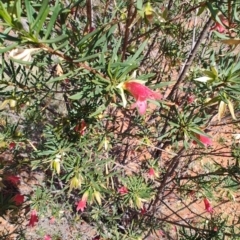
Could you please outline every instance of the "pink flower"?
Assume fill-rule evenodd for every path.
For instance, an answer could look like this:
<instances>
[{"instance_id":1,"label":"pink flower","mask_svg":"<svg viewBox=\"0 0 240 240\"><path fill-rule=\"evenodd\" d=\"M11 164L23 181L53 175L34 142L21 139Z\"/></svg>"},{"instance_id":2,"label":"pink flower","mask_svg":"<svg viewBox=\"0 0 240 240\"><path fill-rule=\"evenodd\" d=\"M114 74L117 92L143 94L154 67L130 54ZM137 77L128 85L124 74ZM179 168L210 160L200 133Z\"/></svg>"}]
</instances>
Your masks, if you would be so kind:
<instances>
[{"instance_id":1,"label":"pink flower","mask_svg":"<svg viewBox=\"0 0 240 240\"><path fill-rule=\"evenodd\" d=\"M45 235L44 238L44 240L51 240L52 239L50 235Z\"/></svg>"},{"instance_id":2,"label":"pink flower","mask_svg":"<svg viewBox=\"0 0 240 240\"><path fill-rule=\"evenodd\" d=\"M211 28L210 30L215 30L220 33L224 33L226 29L225 28L223 25L218 22L215 22L215 23Z\"/></svg>"},{"instance_id":3,"label":"pink flower","mask_svg":"<svg viewBox=\"0 0 240 240\"><path fill-rule=\"evenodd\" d=\"M187 103L189 104L193 103L195 99L194 96L190 95L188 96L187 97Z\"/></svg>"},{"instance_id":4,"label":"pink flower","mask_svg":"<svg viewBox=\"0 0 240 240\"><path fill-rule=\"evenodd\" d=\"M197 134L195 134L195 136L203 145L207 146L211 146L213 144L212 139L203 135ZM196 144L196 141L193 141L194 144Z\"/></svg>"},{"instance_id":5,"label":"pink flower","mask_svg":"<svg viewBox=\"0 0 240 240\"><path fill-rule=\"evenodd\" d=\"M204 201L205 209L206 211L212 214L213 212L213 208L210 203L208 199L207 198L203 198L205 199L202 201Z\"/></svg>"},{"instance_id":6,"label":"pink flower","mask_svg":"<svg viewBox=\"0 0 240 240\"><path fill-rule=\"evenodd\" d=\"M29 222L28 226L33 227L34 227L35 223L37 223L39 219L38 218L36 210L32 210L31 213Z\"/></svg>"},{"instance_id":7,"label":"pink flower","mask_svg":"<svg viewBox=\"0 0 240 240\"><path fill-rule=\"evenodd\" d=\"M163 230L159 230L158 232L160 236L166 237L165 236L165 234Z\"/></svg>"},{"instance_id":8,"label":"pink flower","mask_svg":"<svg viewBox=\"0 0 240 240\"><path fill-rule=\"evenodd\" d=\"M86 207L87 199L87 198L82 197L82 200L81 198L77 204L77 211L81 210L82 213Z\"/></svg>"},{"instance_id":9,"label":"pink flower","mask_svg":"<svg viewBox=\"0 0 240 240\"><path fill-rule=\"evenodd\" d=\"M9 145L9 149L11 150L15 149L16 145L16 143L15 142L11 142Z\"/></svg>"},{"instance_id":10,"label":"pink flower","mask_svg":"<svg viewBox=\"0 0 240 240\"><path fill-rule=\"evenodd\" d=\"M223 33L227 31L227 28L224 26L229 26L229 22L227 18L226 19L223 15L219 15L220 22L217 22L217 20L213 26L212 26L210 30L215 30L220 33ZM231 27L235 26L233 25L235 24L231 24Z\"/></svg>"},{"instance_id":11,"label":"pink flower","mask_svg":"<svg viewBox=\"0 0 240 240\"><path fill-rule=\"evenodd\" d=\"M135 108L135 106L138 110L140 115L144 115L146 111L147 105L147 99L158 100L162 99L162 95L158 93L153 91L144 85L139 82L139 80L131 80L127 81L123 84L123 88L129 92L135 98L136 102L137 103L132 104L131 108Z\"/></svg>"},{"instance_id":12,"label":"pink flower","mask_svg":"<svg viewBox=\"0 0 240 240\"><path fill-rule=\"evenodd\" d=\"M5 178L5 179L15 185L17 185L20 181L20 177L19 177L15 175L10 175Z\"/></svg>"},{"instance_id":13,"label":"pink flower","mask_svg":"<svg viewBox=\"0 0 240 240\"><path fill-rule=\"evenodd\" d=\"M55 220L56 219L52 216L49 221L50 224L54 224Z\"/></svg>"},{"instance_id":14,"label":"pink flower","mask_svg":"<svg viewBox=\"0 0 240 240\"><path fill-rule=\"evenodd\" d=\"M124 186L123 186L119 188L118 189L118 194L119 192L122 196L123 195L128 193L128 189Z\"/></svg>"},{"instance_id":15,"label":"pink flower","mask_svg":"<svg viewBox=\"0 0 240 240\"><path fill-rule=\"evenodd\" d=\"M13 202L14 201L16 205L21 205L24 201L24 196L20 194L16 194L13 198Z\"/></svg>"},{"instance_id":16,"label":"pink flower","mask_svg":"<svg viewBox=\"0 0 240 240\"><path fill-rule=\"evenodd\" d=\"M149 167L148 174L150 178L159 177L158 173L156 172L154 168L151 167L150 169Z\"/></svg>"}]
</instances>

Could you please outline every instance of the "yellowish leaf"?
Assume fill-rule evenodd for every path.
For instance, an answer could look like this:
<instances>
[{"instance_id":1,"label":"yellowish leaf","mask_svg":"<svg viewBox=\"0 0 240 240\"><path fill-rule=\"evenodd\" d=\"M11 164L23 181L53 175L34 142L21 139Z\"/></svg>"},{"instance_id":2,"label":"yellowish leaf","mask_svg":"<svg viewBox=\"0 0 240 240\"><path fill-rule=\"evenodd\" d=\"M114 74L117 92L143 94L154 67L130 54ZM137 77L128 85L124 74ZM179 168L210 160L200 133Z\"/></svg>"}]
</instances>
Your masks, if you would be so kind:
<instances>
[{"instance_id":1,"label":"yellowish leaf","mask_svg":"<svg viewBox=\"0 0 240 240\"><path fill-rule=\"evenodd\" d=\"M226 110L226 105L224 101L221 101L219 105L218 114L218 119L220 122Z\"/></svg>"},{"instance_id":2,"label":"yellowish leaf","mask_svg":"<svg viewBox=\"0 0 240 240\"><path fill-rule=\"evenodd\" d=\"M7 104L8 104L10 100L8 99L6 100L4 100L0 106L0 110L3 110Z\"/></svg>"},{"instance_id":3,"label":"yellowish leaf","mask_svg":"<svg viewBox=\"0 0 240 240\"><path fill-rule=\"evenodd\" d=\"M228 107L230 111L231 115L234 120L237 120L235 114L233 105L231 101L229 99L228 101Z\"/></svg>"},{"instance_id":4,"label":"yellowish leaf","mask_svg":"<svg viewBox=\"0 0 240 240\"><path fill-rule=\"evenodd\" d=\"M240 39L224 39L220 41L222 42L229 45L236 45L240 44Z\"/></svg>"},{"instance_id":5,"label":"yellowish leaf","mask_svg":"<svg viewBox=\"0 0 240 240\"><path fill-rule=\"evenodd\" d=\"M102 197L100 193L101 192L95 191L94 194L95 198L99 205L101 205L101 197Z\"/></svg>"}]
</instances>

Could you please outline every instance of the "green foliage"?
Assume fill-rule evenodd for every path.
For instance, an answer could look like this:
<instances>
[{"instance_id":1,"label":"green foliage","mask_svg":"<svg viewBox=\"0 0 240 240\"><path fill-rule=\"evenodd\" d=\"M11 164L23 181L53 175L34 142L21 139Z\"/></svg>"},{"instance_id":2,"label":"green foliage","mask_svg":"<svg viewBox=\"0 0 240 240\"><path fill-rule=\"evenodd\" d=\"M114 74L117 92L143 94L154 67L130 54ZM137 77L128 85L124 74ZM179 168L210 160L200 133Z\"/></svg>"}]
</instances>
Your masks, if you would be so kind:
<instances>
[{"instance_id":1,"label":"green foliage","mask_svg":"<svg viewBox=\"0 0 240 240\"><path fill-rule=\"evenodd\" d=\"M39 219L54 217L60 221L63 213L68 216L67 220L82 234L84 224L90 226L95 235L86 235L86 240L98 236L102 239L144 239L151 234L157 238L164 235L170 239L223 239L226 235L233 239L239 235L239 222L237 218L231 219L211 207L224 202L234 202L239 188L239 143L222 141L222 146L231 145L231 152L227 156L211 147L212 141L216 142L212 123L217 116L220 125L225 116L231 115L231 124L237 124L240 91L239 87L240 71L239 55L237 49L239 43L239 2L230 0L225 2L213 1L191 1L187 3L180 1L80 1L19 0L0 2L0 94L0 148L1 152L0 165L0 217L10 216L17 227L15 231L21 240L27 235L26 227L32 211L36 211ZM22 193L21 185L38 174L44 176L26 190L23 202L14 200L15 195ZM194 215L194 221L186 219L177 205L170 205L172 195L181 200L181 208ZM201 212L189 210L192 204L203 204L205 198L211 200L210 210L206 205ZM224 155L227 159L223 164L213 156ZM64 238L57 232L52 234L52 239ZM36 231L43 238L46 230L40 228ZM0 236L7 238L13 233L3 232ZM20 184L16 178L7 180L9 176L20 177ZM20 212L23 219L15 219ZM81 239L78 234L71 239ZM9 155L10 160L4 159Z\"/></svg>"}]
</instances>

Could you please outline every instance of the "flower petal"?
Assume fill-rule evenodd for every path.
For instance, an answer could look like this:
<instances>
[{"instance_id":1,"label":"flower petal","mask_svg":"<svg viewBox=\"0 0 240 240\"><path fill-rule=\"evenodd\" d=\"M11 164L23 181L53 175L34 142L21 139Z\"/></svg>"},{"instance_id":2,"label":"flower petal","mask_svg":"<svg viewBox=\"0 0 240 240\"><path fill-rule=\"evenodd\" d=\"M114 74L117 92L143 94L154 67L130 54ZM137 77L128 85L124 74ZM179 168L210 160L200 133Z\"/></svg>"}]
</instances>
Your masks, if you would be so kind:
<instances>
[{"instance_id":1,"label":"flower petal","mask_svg":"<svg viewBox=\"0 0 240 240\"><path fill-rule=\"evenodd\" d=\"M136 103L132 104L131 108L135 108L135 107L137 108L140 115L144 115L146 113L147 105L147 101L143 101L137 100Z\"/></svg>"}]
</instances>

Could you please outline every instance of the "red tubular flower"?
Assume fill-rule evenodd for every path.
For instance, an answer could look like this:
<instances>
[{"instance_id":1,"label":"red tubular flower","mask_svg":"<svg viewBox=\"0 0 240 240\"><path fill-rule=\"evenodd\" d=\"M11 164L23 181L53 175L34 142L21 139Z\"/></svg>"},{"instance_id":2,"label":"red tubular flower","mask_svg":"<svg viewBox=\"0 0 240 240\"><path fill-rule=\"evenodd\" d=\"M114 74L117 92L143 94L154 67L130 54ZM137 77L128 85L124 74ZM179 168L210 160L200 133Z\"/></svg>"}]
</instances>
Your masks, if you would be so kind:
<instances>
[{"instance_id":1,"label":"red tubular flower","mask_svg":"<svg viewBox=\"0 0 240 240\"><path fill-rule=\"evenodd\" d=\"M210 30L215 30L220 33L224 33L226 29L225 28L223 25L218 22L215 22L214 26L213 24L213 28L212 26Z\"/></svg>"},{"instance_id":2,"label":"red tubular flower","mask_svg":"<svg viewBox=\"0 0 240 240\"><path fill-rule=\"evenodd\" d=\"M206 146L211 146L213 144L212 139L203 135L197 134L195 134L195 136L200 142ZM193 141L194 144L197 144L195 143L197 142Z\"/></svg>"},{"instance_id":3,"label":"red tubular flower","mask_svg":"<svg viewBox=\"0 0 240 240\"><path fill-rule=\"evenodd\" d=\"M19 177L15 175L10 175L5 178L5 179L15 185L17 185L20 181L20 177Z\"/></svg>"},{"instance_id":4,"label":"red tubular flower","mask_svg":"<svg viewBox=\"0 0 240 240\"><path fill-rule=\"evenodd\" d=\"M148 173L150 176L154 176L155 174L155 172L153 168L150 168L148 172Z\"/></svg>"},{"instance_id":5,"label":"red tubular flower","mask_svg":"<svg viewBox=\"0 0 240 240\"><path fill-rule=\"evenodd\" d=\"M128 193L128 189L124 186L123 186L119 188L118 189L118 194L119 192L122 196L123 195Z\"/></svg>"},{"instance_id":6,"label":"red tubular flower","mask_svg":"<svg viewBox=\"0 0 240 240\"><path fill-rule=\"evenodd\" d=\"M55 220L56 219L52 216L49 221L50 224L54 224Z\"/></svg>"},{"instance_id":7,"label":"red tubular flower","mask_svg":"<svg viewBox=\"0 0 240 240\"><path fill-rule=\"evenodd\" d=\"M36 210L32 210L31 213L29 222L28 226L33 227L34 227L35 223L37 223L39 219L38 218Z\"/></svg>"},{"instance_id":8,"label":"red tubular flower","mask_svg":"<svg viewBox=\"0 0 240 240\"><path fill-rule=\"evenodd\" d=\"M140 212L142 214L140 215L145 215L147 213L147 209L144 207L143 207Z\"/></svg>"},{"instance_id":9,"label":"red tubular flower","mask_svg":"<svg viewBox=\"0 0 240 240\"><path fill-rule=\"evenodd\" d=\"M213 212L213 208L210 203L208 199L207 198L203 198L205 199L202 201L204 201L205 209L206 211L212 214Z\"/></svg>"},{"instance_id":10,"label":"red tubular flower","mask_svg":"<svg viewBox=\"0 0 240 240\"><path fill-rule=\"evenodd\" d=\"M86 207L87 199L87 198L83 196L82 199L81 198L77 204L77 211L81 210L82 213Z\"/></svg>"},{"instance_id":11,"label":"red tubular flower","mask_svg":"<svg viewBox=\"0 0 240 240\"><path fill-rule=\"evenodd\" d=\"M50 235L45 235L44 238L44 240L51 240L52 239Z\"/></svg>"},{"instance_id":12,"label":"red tubular flower","mask_svg":"<svg viewBox=\"0 0 240 240\"><path fill-rule=\"evenodd\" d=\"M20 194L16 194L13 198L13 202L14 201L16 205L21 205L24 201L24 196Z\"/></svg>"},{"instance_id":13,"label":"red tubular flower","mask_svg":"<svg viewBox=\"0 0 240 240\"><path fill-rule=\"evenodd\" d=\"M221 22L221 23L216 21L214 25L212 26L210 30L215 30L220 33L223 33L227 30L225 26L224 25L228 26L229 24L228 19L226 18L222 15L220 15L219 18Z\"/></svg>"},{"instance_id":14,"label":"red tubular flower","mask_svg":"<svg viewBox=\"0 0 240 240\"><path fill-rule=\"evenodd\" d=\"M189 95L188 97L187 95L187 103L189 104L193 103L195 99L193 95Z\"/></svg>"},{"instance_id":15,"label":"red tubular flower","mask_svg":"<svg viewBox=\"0 0 240 240\"><path fill-rule=\"evenodd\" d=\"M86 133L85 132L87 126L85 121L83 120L75 126L74 130L80 134L80 136L82 136Z\"/></svg>"},{"instance_id":16,"label":"red tubular flower","mask_svg":"<svg viewBox=\"0 0 240 240\"><path fill-rule=\"evenodd\" d=\"M148 174L150 178L154 178L157 177L158 179L159 175L155 170L155 169L151 167L150 169L149 167Z\"/></svg>"},{"instance_id":17,"label":"red tubular flower","mask_svg":"<svg viewBox=\"0 0 240 240\"><path fill-rule=\"evenodd\" d=\"M206 146L210 146L214 143L212 143L212 139L208 137L201 135L199 135L197 136L200 141Z\"/></svg>"},{"instance_id":18,"label":"red tubular flower","mask_svg":"<svg viewBox=\"0 0 240 240\"><path fill-rule=\"evenodd\" d=\"M123 88L129 92L135 98L136 102L130 107L135 108L136 106L138 110L140 115L144 115L146 111L147 105L147 99L157 100L161 100L162 99L162 95L158 93L153 91L141 83L143 81L135 80L130 80L128 81L127 81L123 84Z\"/></svg>"},{"instance_id":19,"label":"red tubular flower","mask_svg":"<svg viewBox=\"0 0 240 240\"><path fill-rule=\"evenodd\" d=\"M11 150L15 149L16 145L16 143L15 142L11 142L9 145L9 149Z\"/></svg>"}]
</instances>

